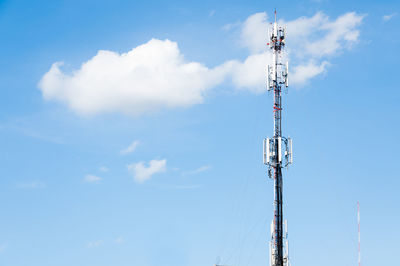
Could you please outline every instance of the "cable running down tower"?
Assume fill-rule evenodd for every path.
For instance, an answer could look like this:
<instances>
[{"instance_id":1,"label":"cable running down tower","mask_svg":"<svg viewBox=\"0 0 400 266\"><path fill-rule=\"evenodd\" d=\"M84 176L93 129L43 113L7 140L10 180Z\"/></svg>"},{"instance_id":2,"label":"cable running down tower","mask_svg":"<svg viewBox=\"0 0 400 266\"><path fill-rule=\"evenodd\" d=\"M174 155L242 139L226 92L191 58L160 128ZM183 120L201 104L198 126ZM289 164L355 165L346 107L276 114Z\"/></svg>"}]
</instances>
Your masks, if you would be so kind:
<instances>
[{"instance_id":1,"label":"cable running down tower","mask_svg":"<svg viewBox=\"0 0 400 266\"><path fill-rule=\"evenodd\" d=\"M274 180L274 217L271 226L270 261L270 266L290 266L288 250L287 229L287 221L283 221L283 201L282 196L283 190L282 173L282 169L292 163L292 140L282 136L281 120L282 118L282 90L283 86L288 87L288 63L282 65L282 56L285 43L285 37L286 29L278 25L276 19L276 10L275 13L275 21L268 33L269 41L268 45L272 52L272 64L268 66L267 77L267 87L268 91L273 91L274 95L273 113L274 115L274 137L264 139L263 148L263 158L264 164L268 166L268 174L270 178Z\"/></svg>"}]
</instances>

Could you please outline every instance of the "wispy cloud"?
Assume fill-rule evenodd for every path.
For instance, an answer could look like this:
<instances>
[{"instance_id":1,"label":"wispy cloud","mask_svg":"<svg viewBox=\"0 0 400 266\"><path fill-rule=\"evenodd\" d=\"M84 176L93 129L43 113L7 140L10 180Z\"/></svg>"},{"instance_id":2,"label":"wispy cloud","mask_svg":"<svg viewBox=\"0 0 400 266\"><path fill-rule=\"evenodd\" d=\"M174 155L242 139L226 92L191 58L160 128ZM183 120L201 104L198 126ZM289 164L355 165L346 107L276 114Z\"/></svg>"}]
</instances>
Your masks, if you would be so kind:
<instances>
[{"instance_id":1,"label":"wispy cloud","mask_svg":"<svg viewBox=\"0 0 400 266\"><path fill-rule=\"evenodd\" d=\"M386 22L390 20L398 14L396 13L391 13L393 14L384 15L382 18L384 22Z\"/></svg>"},{"instance_id":2,"label":"wispy cloud","mask_svg":"<svg viewBox=\"0 0 400 266\"><path fill-rule=\"evenodd\" d=\"M286 25L288 38L287 57L289 57L292 65L289 75L289 79L292 85L296 87L301 87L311 79L326 72L331 57L340 55L344 51L350 49L359 39L360 32L359 28L365 15L359 14L352 12L346 13L334 19L321 12L317 12L313 17L302 17L289 21L280 21L280 25ZM271 63L271 55L265 50L265 45L268 41L267 34L260 34L260 32L267 32L268 26L268 18L266 12L251 15L242 25L241 42L244 47L248 48L251 53L249 57L242 62L234 61L230 62L231 71L234 84L240 88L249 89L256 93L264 92L265 88L265 78L266 64Z\"/></svg>"},{"instance_id":3,"label":"wispy cloud","mask_svg":"<svg viewBox=\"0 0 400 266\"><path fill-rule=\"evenodd\" d=\"M125 239L124 238L120 236L121 237L117 237L115 240L116 245L117 244L121 244L125 243Z\"/></svg>"},{"instance_id":4,"label":"wispy cloud","mask_svg":"<svg viewBox=\"0 0 400 266\"><path fill-rule=\"evenodd\" d=\"M212 167L209 165L206 165L202 166L196 169L189 171L184 172L181 174L185 176L188 175L193 175L210 170Z\"/></svg>"},{"instance_id":5,"label":"wispy cloud","mask_svg":"<svg viewBox=\"0 0 400 266\"><path fill-rule=\"evenodd\" d=\"M15 120L16 121L10 121L6 123L0 125L0 130L11 131L24 136L42 141L51 143L60 144L64 144L65 142L58 136L52 136L45 132L42 132L42 130L35 129L35 126L31 124L32 123L25 121L32 117L25 118L24 116L24 118L20 118Z\"/></svg>"},{"instance_id":6,"label":"wispy cloud","mask_svg":"<svg viewBox=\"0 0 400 266\"><path fill-rule=\"evenodd\" d=\"M95 183L100 181L101 179L102 181L102 178L94 175L88 174L84 176L83 181L83 182L88 183Z\"/></svg>"},{"instance_id":7,"label":"wispy cloud","mask_svg":"<svg viewBox=\"0 0 400 266\"><path fill-rule=\"evenodd\" d=\"M174 190L189 190L201 188L201 185L183 185L165 184L157 184L155 186L161 189Z\"/></svg>"},{"instance_id":8,"label":"wispy cloud","mask_svg":"<svg viewBox=\"0 0 400 266\"><path fill-rule=\"evenodd\" d=\"M89 242L87 245L88 248L95 248L100 246L103 245L104 241L102 240L97 240L95 241Z\"/></svg>"},{"instance_id":9,"label":"wispy cloud","mask_svg":"<svg viewBox=\"0 0 400 266\"><path fill-rule=\"evenodd\" d=\"M124 155L129 154L135 151L138 146L141 143L137 140L136 140L132 142L129 146L124 149L120 151L120 154Z\"/></svg>"},{"instance_id":10,"label":"wispy cloud","mask_svg":"<svg viewBox=\"0 0 400 266\"><path fill-rule=\"evenodd\" d=\"M109 168L105 166L102 166L98 169L102 172L108 172L109 170Z\"/></svg>"},{"instance_id":11,"label":"wispy cloud","mask_svg":"<svg viewBox=\"0 0 400 266\"><path fill-rule=\"evenodd\" d=\"M33 181L31 182L24 182L17 184L17 187L23 189L43 189L47 187L46 184L40 181Z\"/></svg>"},{"instance_id":12,"label":"wispy cloud","mask_svg":"<svg viewBox=\"0 0 400 266\"><path fill-rule=\"evenodd\" d=\"M127 166L127 168L133 175L135 181L139 183L142 183L150 179L154 174L161 173L166 171L166 159L158 160L154 159L149 162L146 167L145 161L143 162L133 163Z\"/></svg>"},{"instance_id":13,"label":"wispy cloud","mask_svg":"<svg viewBox=\"0 0 400 266\"><path fill-rule=\"evenodd\" d=\"M233 29L235 29L241 26L241 23L240 22L237 22L233 23L228 23L224 25L223 25L221 29L225 31L229 31Z\"/></svg>"},{"instance_id":14,"label":"wispy cloud","mask_svg":"<svg viewBox=\"0 0 400 266\"><path fill-rule=\"evenodd\" d=\"M3 253L7 247L7 244L3 243L4 244L0 244L0 253Z\"/></svg>"}]
</instances>

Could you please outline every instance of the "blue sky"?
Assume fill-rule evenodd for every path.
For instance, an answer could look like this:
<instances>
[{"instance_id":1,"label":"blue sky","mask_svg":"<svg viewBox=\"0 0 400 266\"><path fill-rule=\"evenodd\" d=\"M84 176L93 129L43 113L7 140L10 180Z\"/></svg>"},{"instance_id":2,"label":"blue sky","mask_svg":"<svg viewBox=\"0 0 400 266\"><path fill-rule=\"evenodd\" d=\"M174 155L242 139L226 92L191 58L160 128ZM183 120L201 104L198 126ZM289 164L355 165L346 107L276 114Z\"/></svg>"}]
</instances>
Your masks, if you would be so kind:
<instances>
[{"instance_id":1,"label":"blue sky","mask_svg":"<svg viewBox=\"0 0 400 266\"><path fill-rule=\"evenodd\" d=\"M400 4L396 1L323 1L316 1L157 1L0 1L0 89L0 147L0 265L11 266L126 266L194 266L220 264L236 266L268 265L269 226L273 208L273 188L262 164L262 139L272 134L272 97L263 91L262 68L269 61L262 47L263 29L276 6L279 16L288 27L287 43L294 81L284 98L283 132L294 140L294 164L284 172L285 215L289 224L290 254L292 265L320 266L355 265L357 261L357 228L356 201L361 204L362 265L393 264L393 255L398 249L400 211L398 151L400 95L397 77L399 50ZM64 62L57 73L50 70L55 62ZM300 20L312 31L299 31ZM131 73L126 69L136 64Z\"/></svg>"}]
</instances>

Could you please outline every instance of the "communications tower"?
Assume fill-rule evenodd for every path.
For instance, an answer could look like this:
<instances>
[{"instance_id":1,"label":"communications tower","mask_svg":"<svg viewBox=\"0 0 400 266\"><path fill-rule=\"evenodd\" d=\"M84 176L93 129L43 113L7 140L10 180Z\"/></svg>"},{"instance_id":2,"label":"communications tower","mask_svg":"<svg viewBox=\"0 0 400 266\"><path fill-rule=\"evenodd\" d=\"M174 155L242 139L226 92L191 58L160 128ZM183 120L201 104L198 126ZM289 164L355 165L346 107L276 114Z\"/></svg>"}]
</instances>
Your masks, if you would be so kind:
<instances>
[{"instance_id":1,"label":"communications tower","mask_svg":"<svg viewBox=\"0 0 400 266\"><path fill-rule=\"evenodd\" d=\"M272 64L268 66L267 79L267 87L268 91L273 91L274 97L273 111L274 123L274 133L273 137L264 139L263 148L263 158L264 164L268 166L268 174L270 178L274 180L274 216L271 225L270 262L270 266L290 266L288 251L287 228L287 221L283 221L283 203L282 196L283 190L282 169L292 163L292 140L282 136L281 119L282 121L282 87L288 87L288 63L284 64L281 62L285 45L285 35L286 29L278 25L276 19L276 9L275 11L275 20L268 32L269 41L268 45L272 52Z\"/></svg>"}]
</instances>

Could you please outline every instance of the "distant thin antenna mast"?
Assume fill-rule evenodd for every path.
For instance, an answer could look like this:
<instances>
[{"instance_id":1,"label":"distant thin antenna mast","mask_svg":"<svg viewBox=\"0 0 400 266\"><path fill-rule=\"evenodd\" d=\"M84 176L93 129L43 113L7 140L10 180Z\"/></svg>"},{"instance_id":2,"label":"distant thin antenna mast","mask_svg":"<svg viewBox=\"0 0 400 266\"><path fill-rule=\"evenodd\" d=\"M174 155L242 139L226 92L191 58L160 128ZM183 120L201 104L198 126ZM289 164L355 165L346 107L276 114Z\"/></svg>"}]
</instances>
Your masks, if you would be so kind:
<instances>
[{"instance_id":1,"label":"distant thin antenna mast","mask_svg":"<svg viewBox=\"0 0 400 266\"><path fill-rule=\"evenodd\" d=\"M360 241L361 243L360 236L360 206L358 201L357 204L357 211L358 227L358 265L361 266L361 248Z\"/></svg>"}]
</instances>

